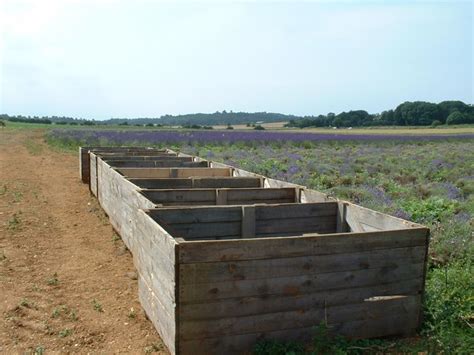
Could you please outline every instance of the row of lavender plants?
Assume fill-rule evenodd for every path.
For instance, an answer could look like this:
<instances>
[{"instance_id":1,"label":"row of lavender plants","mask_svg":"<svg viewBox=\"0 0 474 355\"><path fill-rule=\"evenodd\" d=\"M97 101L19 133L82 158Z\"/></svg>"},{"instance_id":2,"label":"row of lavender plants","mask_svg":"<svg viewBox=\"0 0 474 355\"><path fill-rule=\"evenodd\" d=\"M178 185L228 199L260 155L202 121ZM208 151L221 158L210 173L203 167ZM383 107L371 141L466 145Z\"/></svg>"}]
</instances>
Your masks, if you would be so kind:
<instances>
[{"instance_id":1,"label":"row of lavender plants","mask_svg":"<svg viewBox=\"0 0 474 355\"><path fill-rule=\"evenodd\" d=\"M373 209L427 225L432 231L424 327L420 338L415 342L395 342L399 350L442 351L457 349L461 352L474 348L473 324L474 308L474 284L472 264L474 257L473 229L474 223L474 135L452 136L409 136L343 135L273 132L177 132L95 131L59 130L49 132L48 138L51 143L75 148L80 145L150 145L178 149L187 153L222 162L271 177L304 185ZM272 346L269 351L274 352L281 348ZM336 348L341 346L340 342L333 344Z\"/></svg>"}]
</instances>

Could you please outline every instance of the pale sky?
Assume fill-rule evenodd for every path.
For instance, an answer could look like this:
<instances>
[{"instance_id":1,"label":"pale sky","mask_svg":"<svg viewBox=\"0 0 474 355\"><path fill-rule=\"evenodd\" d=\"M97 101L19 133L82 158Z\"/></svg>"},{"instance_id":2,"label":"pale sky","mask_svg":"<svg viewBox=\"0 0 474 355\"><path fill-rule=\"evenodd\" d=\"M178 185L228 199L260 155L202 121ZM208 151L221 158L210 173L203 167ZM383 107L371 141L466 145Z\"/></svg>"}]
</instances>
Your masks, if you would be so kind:
<instances>
[{"instance_id":1,"label":"pale sky","mask_svg":"<svg viewBox=\"0 0 474 355\"><path fill-rule=\"evenodd\" d=\"M424 1L240 1L63 0L0 0L0 113L32 115L54 115L102 119L113 117L157 117L163 114L226 111L263 111L302 115L314 115L353 109L365 109L372 113L392 108L402 102L420 100L435 102L453 99L474 103L473 38L473 1L428 2Z\"/></svg>"}]
</instances>

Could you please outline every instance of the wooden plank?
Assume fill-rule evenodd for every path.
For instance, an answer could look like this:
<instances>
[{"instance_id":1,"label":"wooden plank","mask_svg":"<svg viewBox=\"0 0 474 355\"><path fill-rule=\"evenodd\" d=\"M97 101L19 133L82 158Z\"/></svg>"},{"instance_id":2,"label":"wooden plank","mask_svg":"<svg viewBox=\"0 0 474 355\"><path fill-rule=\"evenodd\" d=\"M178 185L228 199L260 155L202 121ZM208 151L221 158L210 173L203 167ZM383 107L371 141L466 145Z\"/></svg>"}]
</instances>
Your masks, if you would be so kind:
<instances>
[{"instance_id":1,"label":"wooden plank","mask_svg":"<svg viewBox=\"0 0 474 355\"><path fill-rule=\"evenodd\" d=\"M176 353L176 343L177 325L174 313L175 311L175 307L171 309L161 304L159 300L154 293L153 289L148 286L145 280L140 277L138 279L138 286L139 300L145 312L159 333L161 338L172 354Z\"/></svg>"},{"instance_id":2,"label":"wooden plank","mask_svg":"<svg viewBox=\"0 0 474 355\"><path fill-rule=\"evenodd\" d=\"M231 189L227 190L228 200L233 203L238 204L242 200L246 200L248 201L253 200L258 204L258 200L288 199L293 200L295 199L295 190L292 188L248 188L246 189Z\"/></svg>"},{"instance_id":3,"label":"wooden plank","mask_svg":"<svg viewBox=\"0 0 474 355\"><path fill-rule=\"evenodd\" d=\"M317 290L313 293L289 295L262 295L249 297L221 299L210 302L198 303L188 303L180 302L180 320L197 320L214 319L244 316L295 310L355 303L361 302L368 298L376 296L387 296L395 294L408 295L419 295L423 282L423 278L416 278L380 285L367 286L350 288L344 288L336 290Z\"/></svg>"},{"instance_id":4,"label":"wooden plank","mask_svg":"<svg viewBox=\"0 0 474 355\"><path fill-rule=\"evenodd\" d=\"M349 227L346 218L347 210L347 206L348 205L343 202L337 202L338 206L336 218L336 229L337 233L351 232Z\"/></svg>"},{"instance_id":5,"label":"wooden plank","mask_svg":"<svg viewBox=\"0 0 474 355\"><path fill-rule=\"evenodd\" d=\"M163 225L180 224L178 223L191 224L198 224L222 222L241 222L241 211L240 207L230 206L216 206L214 207L197 207L175 208L149 209L147 212L154 220Z\"/></svg>"},{"instance_id":6,"label":"wooden plank","mask_svg":"<svg viewBox=\"0 0 474 355\"><path fill-rule=\"evenodd\" d=\"M314 335L314 326L309 327L288 329L269 332L261 332L211 338L187 340L180 341L179 346L179 351L184 354L190 353L197 354L240 354L250 352L257 341L262 340L298 341L303 342L309 341ZM353 329L351 330L359 335L351 338L361 338L361 333L363 333L365 338L379 337L384 335L406 335L414 334L414 329L412 328L413 318L411 314L403 314L377 319L371 319L349 322L340 325L330 324L330 334L339 334L351 337L347 329Z\"/></svg>"},{"instance_id":7,"label":"wooden plank","mask_svg":"<svg viewBox=\"0 0 474 355\"><path fill-rule=\"evenodd\" d=\"M350 216L352 215L362 226L368 226L372 227L371 230L377 229L378 230L393 230L400 229L415 228L422 227L421 225L394 217L353 204L349 202L345 202L347 206L347 215ZM364 229L368 229L367 227L363 227Z\"/></svg>"},{"instance_id":8,"label":"wooden plank","mask_svg":"<svg viewBox=\"0 0 474 355\"><path fill-rule=\"evenodd\" d=\"M287 204L291 204L295 203L293 199L287 198L283 198L285 199L264 199L248 200L228 201L228 205L252 205L256 204L260 205Z\"/></svg>"},{"instance_id":9,"label":"wooden plank","mask_svg":"<svg viewBox=\"0 0 474 355\"><path fill-rule=\"evenodd\" d=\"M322 203L291 204L289 204L270 206L259 206L256 210L256 216L257 220L271 219L275 219L279 220L283 219L300 218L312 218L322 216L333 216L335 220L337 208L337 203L333 202L324 202Z\"/></svg>"},{"instance_id":10,"label":"wooden plank","mask_svg":"<svg viewBox=\"0 0 474 355\"><path fill-rule=\"evenodd\" d=\"M302 189L301 190L301 201L302 203L321 202L327 202L334 201L334 199L325 194L318 191L304 188Z\"/></svg>"},{"instance_id":11,"label":"wooden plank","mask_svg":"<svg viewBox=\"0 0 474 355\"><path fill-rule=\"evenodd\" d=\"M317 326L321 321L325 321L329 326L336 324L340 330L352 328L352 324L347 327L346 323L388 318L401 315L409 315L416 318L416 311L420 305L420 295L414 296L402 296L378 299L377 301L368 301L357 303L332 306L313 307L275 313L268 313L245 316L206 320L182 320L179 327L182 341L194 339L200 339L260 332L269 332L280 330Z\"/></svg>"},{"instance_id":12,"label":"wooden plank","mask_svg":"<svg viewBox=\"0 0 474 355\"><path fill-rule=\"evenodd\" d=\"M89 184L90 180L90 165L89 148L87 147L79 147L79 175L81 179L82 182L85 183Z\"/></svg>"},{"instance_id":13,"label":"wooden plank","mask_svg":"<svg viewBox=\"0 0 474 355\"><path fill-rule=\"evenodd\" d=\"M228 203L228 190L224 189L217 189L216 192L216 198L215 196L216 205L227 205Z\"/></svg>"},{"instance_id":14,"label":"wooden plank","mask_svg":"<svg viewBox=\"0 0 474 355\"><path fill-rule=\"evenodd\" d=\"M414 228L405 230L356 233L346 233L310 236L311 235L282 238L251 239L239 240L185 242L180 248L180 262L185 263L204 262L230 260L246 260L301 256L308 255L324 255L338 253L346 253L403 247L422 246L427 245L429 229L425 228Z\"/></svg>"},{"instance_id":15,"label":"wooden plank","mask_svg":"<svg viewBox=\"0 0 474 355\"><path fill-rule=\"evenodd\" d=\"M165 178L130 178L129 181L142 188L153 189L164 189L173 188L177 189L186 188L245 188L260 187L260 179L250 178L217 177L202 178L198 177L196 178L181 178L177 179Z\"/></svg>"},{"instance_id":16,"label":"wooden plank","mask_svg":"<svg viewBox=\"0 0 474 355\"><path fill-rule=\"evenodd\" d=\"M291 258L285 257L281 258L233 261L212 262L189 264L179 264L181 278L180 283L183 285L225 281L262 279L276 277L285 277L332 272L339 272L373 268L394 267L408 263L415 264L424 262L425 252L424 246L413 247L373 250L368 251L325 255L318 255L300 256Z\"/></svg>"},{"instance_id":17,"label":"wooden plank","mask_svg":"<svg viewBox=\"0 0 474 355\"><path fill-rule=\"evenodd\" d=\"M213 204L215 203L216 193L216 189L203 189L189 190L183 189L179 190L173 189L165 189L163 190L142 190L141 193L151 201L158 204L166 204L170 202L180 202L181 204L185 204L189 202L207 202Z\"/></svg>"},{"instance_id":18,"label":"wooden plank","mask_svg":"<svg viewBox=\"0 0 474 355\"><path fill-rule=\"evenodd\" d=\"M266 177L265 178L265 187L272 188L286 188L284 187L291 188L303 188L303 186L296 184L284 181L273 179Z\"/></svg>"},{"instance_id":19,"label":"wooden plank","mask_svg":"<svg viewBox=\"0 0 474 355\"><path fill-rule=\"evenodd\" d=\"M196 223L240 220L237 216L240 211L240 207L226 206L217 206L215 207L203 207L170 208L155 210L150 210L149 213L153 218L160 217L160 221L167 224L174 223ZM271 206L264 205L255 207L256 220L270 220L269 224L273 220L278 220L296 218L335 217L337 204L331 203L296 204L287 204Z\"/></svg>"},{"instance_id":20,"label":"wooden plank","mask_svg":"<svg viewBox=\"0 0 474 355\"><path fill-rule=\"evenodd\" d=\"M258 296L265 295L298 295L302 294L313 293L319 290L327 290L367 286L373 286L422 277L424 263L419 264L410 264L379 268L305 275L298 276L251 280L238 280L214 283L186 285L179 285L179 296L180 302L194 303L198 303L220 299Z\"/></svg>"},{"instance_id":21,"label":"wooden plank","mask_svg":"<svg viewBox=\"0 0 474 355\"><path fill-rule=\"evenodd\" d=\"M157 168L178 167L197 168L201 168L208 167L208 162L193 162L185 161L167 160L163 161L157 160L143 160L139 161L131 160L113 160L108 162L110 166L118 168Z\"/></svg>"},{"instance_id":22,"label":"wooden plank","mask_svg":"<svg viewBox=\"0 0 474 355\"><path fill-rule=\"evenodd\" d=\"M212 205L227 205L265 203L277 203L281 201L285 203L294 201L294 189L275 189L253 188L249 189L245 188L243 189L166 189L141 190L142 194L155 203L165 205L176 202L181 202L181 205L185 205L191 202L201 201L205 204Z\"/></svg>"},{"instance_id":23,"label":"wooden plank","mask_svg":"<svg viewBox=\"0 0 474 355\"><path fill-rule=\"evenodd\" d=\"M336 220L334 216L315 216L317 217L295 218L291 218L278 220L278 219L257 220L256 225L256 235L273 235L277 236L283 234L288 235L295 235L307 233L320 233L324 234L336 232Z\"/></svg>"},{"instance_id":24,"label":"wooden plank","mask_svg":"<svg viewBox=\"0 0 474 355\"><path fill-rule=\"evenodd\" d=\"M198 176L230 176L230 169L206 168L118 168L117 170L126 177L131 178L169 178L171 177L182 178Z\"/></svg>"},{"instance_id":25,"label":"wooden plank","mask_svg":"<svg viewBox=\"0 0 474 355\"><path fill-rule=\"evenodd\" d=\"M161 224L172 236L191 240L197 238L231 237L238 238L241 234L241 221L236 222L224 221L225 222L203 223L197 223Z\"/></svg>"},{"instance_id":26,"label":"wooden plank","mask_svg":"<svg viewBox=\"0 0 474 355\"><path fill-rule=\"evenodd\" d=\"M347 204L343 204L346 212L345 216L345 220L347 224L349 227L350 231L355 232L363 232L366 230L365 229L360 222L359 216L357 212L357 210L349 208L348 208ZM373 230L381 230L377 228L376 228Z\"/></svg>"},{"instance_id":27,"label":"wooden plank","mask_svg":"<svg viewBox=\"0 0 474 355\"><path fill-rule=\"evenodd\" d=\"M229 177L201 178L197 177L193 179L193 187L198 188L243 188L262 187L260 178L246 177Z\"/></svg>"},{"instance_id":28,"label":"wooden plank","mask_svg":"<svg viewBox=\"0 0 474 355\"><path fill-rule=\"evenodd\" d=\"M177 179L169 178L130 178L129 181L139 187L144 189L148 189L152 190L157 189L171 189L169 188L178 189L187 189L192 188L193 179L189 178L181 178Z\"/></svg>"},{"instance_id":29,"label":"wooden plank","mask_svg":"<svg viewBox=\"0 0 474 355\"><path fill-rule=\"evenodd\" d=\"M241 237L244 238L252 238L256 236L256 216L255 207L253 206L242 206L241 210L242 212L242 216Z\"/></svg>"},{"instance_id":30,"label":"wooden plank","mask_svg":"<svg viewBox=\"0 0 474 355\"><path fill-rule=\"evenodd\" d=\"M144 207L150 207L152 203L136 191L136 186L129 182L99 158L98 163L101 186L99 190L101 204L109 216L111 222L133 254L133 260L139 274L139 283L146 283L148 287L140 286L140 299L142 304L168 346L174 347L175 332L170 330L175 326L176 284L175 251L176 241L139 208Z\"/></svg>"},{"instance_id":31,"label":"wooden plank","mask_svg":"<svg viewBox=\"0 0 474 355\"><path fill-rule=\"evenodd\" d=\"M111 156L103 156L103 160L109 163L115 161L146 161L150 160L157 161L173 161L192 162L194 158L190 157L180 157L173 155L136 155L132 156L124 155L113 155Z\"/></svg>"},{"instance_id":32,"label":"wooden plank","mask_svg":"<svg viewBox=\"0 0 474 355\"><path fill-rule=\"evenodd\" d=\"M90 183L89 188L90 186L90 191L93 195L97 197L98 195L98 184L97 163L97 159L96 155L91 153L89 156L90 162L89 164L90 168Z\"/></svg>"}]
</instances>

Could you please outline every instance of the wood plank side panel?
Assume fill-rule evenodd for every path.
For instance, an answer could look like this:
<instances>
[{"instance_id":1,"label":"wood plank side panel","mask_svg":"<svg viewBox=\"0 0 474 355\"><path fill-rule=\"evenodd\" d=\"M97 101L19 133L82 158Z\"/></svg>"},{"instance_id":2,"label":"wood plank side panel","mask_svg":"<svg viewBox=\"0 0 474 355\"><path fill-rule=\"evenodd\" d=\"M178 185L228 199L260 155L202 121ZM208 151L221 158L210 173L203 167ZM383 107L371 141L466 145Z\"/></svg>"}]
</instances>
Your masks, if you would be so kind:
<instances>
[{"instance_id":1,"label":"wood plank side panel","mask_svg":"<svg viewBox=\"0 0 474 355\"><path fill-rule=\"evenodd\" d=\"M357 329L351 329L351 325L355 322L365 321L370 328L370 321L393 318L402 314L409 318L410 330L414 329L417 317L416 312L420 305L420 295L410 295L408 296L393 296L376 300L363 300L362 302L332 306L322 306L275 313L263 313L255 315L219 319L203 320L183 320L180 325L181 341L221 337L229 337L251 333L264 333L283 330L316 326L322 321L326 321L329 327L333 327L337 332L354 337L358 337L367 332ZM401 334L405 332L405 328L400 328L396 333Z\"/></svg>"},{"instance_id":2,"label":"wood plank side panel","mask_svg":"<svg viewBox=\"0 0 474 355\"><path fill-rule=\"evenodd\" d=\"M296 341L306 342L310 340L314 334L314 326L309 327L288 329L269 332L262 332L237 335L230 337L205 338L201 339L184 340L179 343L179 352L183 354L239 354L247 352L258 340L274 340L287 341L291 340ZM343 334L351 338L370 338L393 335L414 335L414 330L412 322L412 317L408 314L403 314L390 317L386 317L379 319L364 320L345 323L344 326L338 325L331 325L330 329L332 333ZM400 329L403 329L403 333L400 333Z\"/></svg>"},{"instance_id":3,"label":"wood plank side panel","mask_svg":"<svg viewBox=\"0 0 474 355\"><path fill-rule=\"evenodd\" d=\"M381 285L414 278L421 279L423 275L423 263L415 263L393 266L388 264L378 268L310 274L306 273L296 276L259 279L239 280L184 285L180 282L180 302L195 303L238 297L252 297L262 295L285 295L313 293L318 290L334 290L342 288L347 289L357 287Z\"/></svg>"},{"instance_id":4,"label":"wood plank side panel","mask_svg":"<svg viewBox=\"0 0 474 355\"><path fill-rule=\"evenodd\" d=\"M139 274L139 284L140 300L146 312L157 328L165 343L172 352L175 348L176 330L176 284L175 251L176 241L171 237L141 209L154 207L154 204L138 192L135 185L126 180L106 163L99 158L98 162L99 180L99 200L104 210L108 215L111 223L133 255L134 264Z\"/></svg>"},{"instance_id":5,"label":"wood plank side panel","mask_svg":"<svg viewBox=\"0 0 474 355\"><path fill-rule=\"evenodd\" d=\"M98 183L97 178L98 180L97 171L97 158L95 154L91 153L89 155L90 164L89 162L90 182L89 186L90 188L90 192L96 197L98 197Z\"/></svg>"},{"instance_id":6,"label":"wood plank side panel","mask_svg":"<svg viewBox=\"0 0 474 355\"><path fill-rule=\"evenodd\" d=\"M90 178L90 167L89 148L87 147L79 147L79 174L82 182L85 183L89 184Z\"/></svg>"},{"instance_id":7,"label":"wood plank side panel","mask_svg":"<svg viewBox=\"0 0 474 355\"><path fill-rule=\"evenodd\" d=\"M141 188L153 190L156 189L183 189L206 188L250 188L261 187L261 180L254 178L215 177L196 177L194 178L131 178L128 180Z\"/></svg>"},{"instance_id":8,"label":"wood plank side panel","mask_svg":"<svg viewBox=\"0 0 474 355\"><path fill-rule=\"evenodd\" d=\"M420 229L413 233L408 232L400 245L397 239L404 231L361 233L356 237L363 237L360 243L353 243L352 235L301 237L287 243L279 244L283 239L255 240L249 239L237 241L203 242L205 252L202 259L190 263L188 250L201 242L185 242L180 244L179 285L179 330L180 334L179 351L185 352L192 346L199 344L198 353L240 353L250 350L254 343L263 336L289 341L295 334L308 332L307 337L313 333L312 328L325 319L333 332L355 338L405 334L413 334L417 327L424 277L424 268L426 229ZM226 253L216 253L215 249L207 249L214 244L224 248ZM280 254L275 251L278 244L283 248L289 247L289 256L282 250ZM249 242L254 242L248 247L238 248ZM206 252L213 253L212 258L207 258ZM234 248L226 248L224 244L232 244ZM252 255L243 255L250 250ZM317 243L313 248L309 243Z\"/></svg>"},{"instance_id":9,"label":"wood plank side panel","mask_svg":"<svg viewBox=\"0 0 474 355\"><path fill-rule=\"evenodd\" d=\"M173 160L143 160L139 161L133 160L109 160L108 162L110 166L121 168L159 168L176 167L201 168L208 167L208 162L196 162Z\"/></svg>"},{"instance_id":10,"label":"wood plank side panel","mask_svg":"<svg viewBox=\"0 0 474 355\"><path fill-rule=\"evenodd\" d=\"M194 263L218 261L265 259L311 255L326 255L351 252L417 246L426 246L429 230L425 228L414 228L405 230L356 233L344 233L328 235L316 235L298 236L283 238L252 239L217 241L200 241L183 243L179 250L181 263Z\"/></svg>"},{"instance_id":11,"label":"wood plank side panel","mask_svg":"<svg viewBox=\"0 0 474 355\"><path fill-rule=\"evenodd\" d=\"M255 236L267 237L289 235L296 235L306 233L334 233L336 229L336 214L337 204L330 202L325 203L301 204L292 203L279 205L255 205L255 210L252 215L255 220ZM236 206L194 207L187 206L186 208L162 208L148 211L151 217L163 226L172 236L188 239L203 238L236 237L240 236L238 224L242 222L242 209Z\"/></svg>"},{"instance_id":12,"label":"wood plank side panel","mask_svg":"<svg viewBox=\"0 0 474 355\"><path fill-rule=\"evenodd\" d=\"M150 161L148 160L157 161L174 161L191 162L193 161L192 157L180 157L173 155L132 155L134 156L126 155L114 155L112 156L102 156L103 160L109 163L115 161Z\"/></svg>"},{"instance_id":13,"label":"wood plank side panel","mask_svg":"<svg viewBox=\"0 0 474 355\"><path fill-rule=\"evenodd\" d=\"M206 177L221 177L230 176L231 173L229 169L215 168L118 168L117 170L126 177L131 178L182 178L203 176Z\"/></svg>"},{"instance_id":14,"label":"wood plank side panel","mask_svg":"<svg viewBox=\"0 0 474 355\"><path fill-rule=\"evenodd\" d=\"M202 201L202 205L235 205L265 203L289 203L294 202L295 196L295 189L284 189L244 188L242 189L184 189L142 190L141 193L153 202L157 204L167 205L172 204L178 205L197 204Z\"/></svg>"}]
</instances>

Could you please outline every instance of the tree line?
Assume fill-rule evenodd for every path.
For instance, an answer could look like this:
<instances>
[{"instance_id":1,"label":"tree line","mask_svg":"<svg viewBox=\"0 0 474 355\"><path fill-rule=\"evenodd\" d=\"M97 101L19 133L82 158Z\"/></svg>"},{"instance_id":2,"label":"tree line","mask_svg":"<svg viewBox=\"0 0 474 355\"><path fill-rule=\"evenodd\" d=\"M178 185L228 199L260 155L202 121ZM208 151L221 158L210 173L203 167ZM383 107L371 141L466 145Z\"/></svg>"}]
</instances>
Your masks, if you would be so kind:
<instances>
[{"instance_id":1,"label":"tree line","mask_svg":"<svg viewBox=\"0 0 474 355\"><path fill-rule=\"evenodd\" d=\"M394 109L375 114L371 114L364 110L353 110L337 114L333 113L315 116L303 116L287 115L278 113L260 112L252 113L227 111L217 112L209 114L203 113L180 115L165 115L155 118L114 118L99 121L61 116L11 116L4 114L0 115L0 119L15 122L43 123L50 124L91 125L128 125L156 127L169 126L180 126L186 128L201 128L208 129L212 126L219 125L253 124L260 128L261 123L281 122L286 120L286 126L303 128L308 127L350 127L373 126L422 126L446 124L450 125L457 124L474 123L474 106L460 101L444 101L437 104L423 101L403 102Z\"/></svg>"},{"instance_id":2,"label":"tree line","mask_svg":"<svg viewBox=\"0 0 474 355\"><path fill-rule=\"evenodd\" d=\"M338 113L340 114L328 113L327 115L311 116L307 116L300 119L290 120L286 126L303 128L308 127L350 127L373 126L435 126L443 124L453 125L458 124L474 123L474 106L465 103L461 101L444 101L437 104L423 101L416 101L414 102L405 102L393 109L377 114L371 114L364 110L357 110Z\"/></svg>"}]
</instances>

